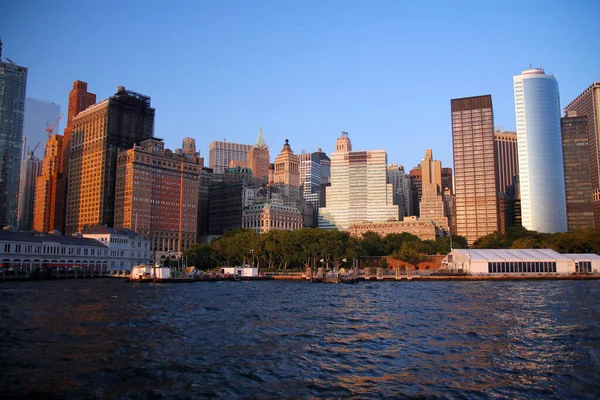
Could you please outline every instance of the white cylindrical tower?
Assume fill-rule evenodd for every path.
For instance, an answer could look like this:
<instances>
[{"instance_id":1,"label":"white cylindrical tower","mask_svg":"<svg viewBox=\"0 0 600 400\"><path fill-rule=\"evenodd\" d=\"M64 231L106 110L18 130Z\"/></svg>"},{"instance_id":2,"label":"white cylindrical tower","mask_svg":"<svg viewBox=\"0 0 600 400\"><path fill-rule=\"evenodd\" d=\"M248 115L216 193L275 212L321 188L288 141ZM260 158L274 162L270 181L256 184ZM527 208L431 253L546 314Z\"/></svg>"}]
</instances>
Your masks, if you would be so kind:
<instances>
[{"instance_id":1,"label":"white cylindrical tower","mask_svg":"<svg viewBox=\"0 0 600 400\"><path fill-rule=\"evenodd\" d=\"M542 68L527 70L513 78L516 118L522 219L522 225L529 230L550 233L567 231L565 190L561 134L559 90L557 81L553 76L545 74Z\"/></svg>"}]
</instances>

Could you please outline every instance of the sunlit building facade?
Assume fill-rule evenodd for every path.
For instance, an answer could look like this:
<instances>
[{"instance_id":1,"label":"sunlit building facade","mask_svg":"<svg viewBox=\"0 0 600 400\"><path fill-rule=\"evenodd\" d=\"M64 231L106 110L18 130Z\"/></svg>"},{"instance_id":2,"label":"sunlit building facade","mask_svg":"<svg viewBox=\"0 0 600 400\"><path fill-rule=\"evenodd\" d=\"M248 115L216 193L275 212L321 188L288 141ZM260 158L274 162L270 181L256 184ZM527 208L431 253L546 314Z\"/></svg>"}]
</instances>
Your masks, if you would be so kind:
<instances>
[{"instance_id":1,"label":"sunlit building facade","mask_svg":"<svg viewBox=\"0 0 600 400\"><path fill-rule=\"evenodd\" d=\"M33 230L40 232L48 232L56 230L60 232L64 232L64 193L65 189L62 171L64 136L53 133L47 141L44 158L42 162L42 166L41 175L37 177L36 182L34 205Z\"/></svg>"},{"instance_id":2,"label":"sunlit building facade","mask_svg":"<svg viewBox=\"0 0 600 400\"><path fill-rule=\"evenodd\" d=\"M272 230L295 230L303 228L303 220L302 213L296 207L284 205L277 202L269 202L267 203L258 203L247 206L243 209L242 220L242 227L254 230L257 233L266 233Z\"/></svg>"},{"instance_id":3,"label":"sunlit building facade","mask_svg":"<svg viewBox=\"0 0 600 400\"><path fill-rule=\"evenodd\" d=\"M181 256L182 252L187 250L197 242L198 207L200 176L203 167L200 158L189 156L179 156L164 148L164 142L159 139L148 139L128 150L118 154L115 200L115 228L134 230L150 241L152 251L156 252L157 258L169 255Z\"/></svg>"},{"instance_id":4,"label":"sunlit building facade","mask_svg":"<svg viewBox=\"0 0 600 400\"><path fill-rule=\"evenodd\" d=\"M212 141L209 146L209 167L213 169L214 173L222 174L229 168L231 167L231 161L242 161L247 164L248 152L252 149L252 145L234 143L225 141Z\"/></svg>"},{"instance_id":5,"label":"sunlit building facade","mask_svg":"<svg viewBox=\"0 0 600 400\"><path fill-rule=\"evenodd\" d=\"M521 198L521 214L523 227L529 230L548 233L563 232L567 230L565 190L561 136L559 92L558 83L553 76L545 74L542 68L527 70L513 78L517 133Z\"/></svg>"},{"instance_id":6,"label":"sunlit building facade","mask_svg":"<svg viewBox=\"0 0 600 400\"><path fill-rule=\"evenodd\" d=\"M347 133L343 131L336 143L336 151L331 154L331 186L326 189L326 207L319 208L319 228L345 230L352 224L368 222L398 221L398 206L393 204L393 185L387 183L387 155L385 150L361 151L352 151L352 145Z\"/></svg>"},{"instance_id":7,"label":"sunlit building facade","mask_svg":"<svg viewBox=\"0 0 600 400\"><path fill-rule=\"evenodd\" d=\"M491 95L455 99L451 100L454 170L455 177L454 183L456 215L452 216L456 219L456 234L465 237L470 245L481 237L498 230L497 202L494 147L493 113Z\"/></svg>"},{"instance_id":8,"label":"sunlit building facade","mask_svg":"<svg viewBox=\"0 0 600 400\"><path fill-rule=\"evenodd\" d=\"M121 151L133 148L134 144L153 137L154 121L154 108L150 107L150 97L131 91L119 86L117 93L108 99L89 107L74 117L72 128L73 133L71 145L67 205L66 228L67 233L81 232L99 225L113 226L114 222L115 193L117 165L117 155Z\"/></svg>"},{"instance_id":9,"label":"sunlit building facade","mask_svg":"<svg viewBox=\"0 0 600 400\"><path fill-rule=\"evenodd\" d=\"M268 146L267 146L262 133L262 127L261 127L256 141L253 147L248 152L248 160L247 165L252 171L254 177L267 183L269 174L270 160L270 155Z\"/></svg>"}]
</instances>

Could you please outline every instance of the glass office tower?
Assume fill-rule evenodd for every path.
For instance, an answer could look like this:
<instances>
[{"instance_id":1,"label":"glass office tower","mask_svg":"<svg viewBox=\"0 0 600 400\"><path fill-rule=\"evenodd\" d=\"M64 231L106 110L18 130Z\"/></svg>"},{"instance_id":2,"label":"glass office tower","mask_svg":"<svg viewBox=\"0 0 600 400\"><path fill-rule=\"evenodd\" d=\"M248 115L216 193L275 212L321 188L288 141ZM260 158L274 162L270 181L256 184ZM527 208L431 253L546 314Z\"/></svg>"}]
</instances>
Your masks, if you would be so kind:
<instances>
[{"instance_id":1,"label":"glass office tower","mask_svg":"<svg viewBox=\"0 0 600 400\"><path fill-rule=\"evenodd\" d=\"M522 224L527 229L545 233L563 232L567 230L566 207L561 133L559 91L556 79L550 75L546 75L542 68L527 70L513 78L519 160Z\"/></svg>"}]
</instances>

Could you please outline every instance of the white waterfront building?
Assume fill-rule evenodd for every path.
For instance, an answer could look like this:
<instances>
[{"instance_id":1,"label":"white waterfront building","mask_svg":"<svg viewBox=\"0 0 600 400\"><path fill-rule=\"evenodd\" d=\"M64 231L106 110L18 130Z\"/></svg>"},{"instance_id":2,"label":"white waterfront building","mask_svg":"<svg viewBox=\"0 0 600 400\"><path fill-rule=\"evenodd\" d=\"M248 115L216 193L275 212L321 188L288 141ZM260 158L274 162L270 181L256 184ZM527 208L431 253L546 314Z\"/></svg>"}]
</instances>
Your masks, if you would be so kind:
<instances>
[{"instance_id":1,"label":"white waterfront building","mask_svg":"<svg viewBox=\"0 0 600 400\"><path fill-rule=\"evenodd\" d=\"M336 143L336 151L331 154L331 172L330 179L331 185L326 190L326 207L319 208L319 228L344 230L354 224L368 222L376 222L397 221L399 216L399 206L393 204L393 185L387 183L387 154L385 150L360 151L352 151L352 145L347 133L343 131Z\"/></svg>"},{"instance_id":2,"label":"white waterfront building","mask_svg":"<svg viewBox=\"0 0 600 400\"><path fill-rule=\"evenodd\" d=\"M581 273L600 273L600 256L593 254L562 254L550 249L453 249L451 253L442 260L442 269L457 270L475 275L502 274L520 275L525 274L571 274L576 272Z\"/></svg>"},{"instance_id":3,"label":"white waterfront building","mask_svg":"<svg viewBox=\"0 0 600 400\"><path fill-rule=\"evenodd\" d=\"M529 230L548 233L563 232L567 231L566 206L561 131L561 116L558 84L554 76L546 75L542 68L527 70L513 78L517 133L522 225Z\"/></svg>"},{"instance_id":4,"label":"white waterfront building","mask_svg":"<svg viewBox=\"0 0 600 400\"><path fill-rule=\"evenodd\" d=\"M130 270L134 265L146 264L152 262L152 256L150 248L150 242L135 231L126 229L120 230L105 226L98 226L89 232L83 233L81 237L94 239L103 243L109 248L109 255L110 259L108 265L109 269L125 269Z\"/></svg>"}]
</instances>

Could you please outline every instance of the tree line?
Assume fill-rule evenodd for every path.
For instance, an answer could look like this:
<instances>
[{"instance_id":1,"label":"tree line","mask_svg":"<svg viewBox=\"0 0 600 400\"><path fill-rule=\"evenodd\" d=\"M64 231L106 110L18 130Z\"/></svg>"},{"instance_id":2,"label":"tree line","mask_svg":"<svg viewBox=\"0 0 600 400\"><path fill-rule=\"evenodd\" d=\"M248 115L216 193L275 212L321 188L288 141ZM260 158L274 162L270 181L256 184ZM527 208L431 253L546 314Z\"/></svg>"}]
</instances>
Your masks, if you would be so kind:
<instances>
[{"instance_id":1,"label":"tree line","mask_svg":"<svg viewBox=\"0 0 600 400\"><path fill-rule=\"evenodd\" d=\"M534 231L530 231L522 227L511 227L504 233L496 232L483 237L474 242L472 248L477 249L526 249L549 248L561 253L591 253L600 254L600 228L590 228L583 230L577 230L568 232L551 234L547 233L541 233Z\"/></svg>"},{"instance_id":2,"label":"tree line","mask_svg":"<svg viewBox=\"0 0 600 400\"><path fill-rule=\"evenodd\" d=\"M269 269L304 269L311 267L341 268L351 266L352 260L358 257L383 257L388 256L413 265L426 259L428 255L447 254L450 250L450 238L446 237L435 240L423 241L416 236L408 233L392 234L383 237L373 232L367 232L360 238L355 238L345 231L333 230L329 231L315 228L306 228L294 231L274 230L264 234L257 234L253 230L240 228L229 231L214 240L209 244L197 244L184 253L187 265L193 265L200 269L211 269L223 265L232 265L249 264ZM462 236L452 236L453 248L467 248L467 242Z\"/></svg>"},{"instance_id":3,"label":"tree line","mask_svg":"<svg viewBox=\"0 0 600 400\"><path fill-rule=\"evenodd\" d=\"M269 269L304 269L308 267L322 267L333 268L348 267L352 265L352 260L358 257L388 257L414 265L427 260L429 256L439 254L444 255L450 252L450 237L445 237L434 240L421 240L417 236L407 233L381 236L373 232L367 232L360 238L353 237L348 232L335 230L330 231L314 228L306 228L294 231L274 230L264 234L258 234L249 229L234 229L215 239L209 244L196 244L182 255L189 265L193 265L200 269L210 269L225 265L249 264ZM505 249L550 248L561 253L593 253L600 254L600 227L577 231L551 234L529 231L521 227L511 227L504 233L496 232L479 239L470 247L476 249ZM452 248L468 248L467 240L463 237L452 235Z\"/></svg>"}]
</instances>

